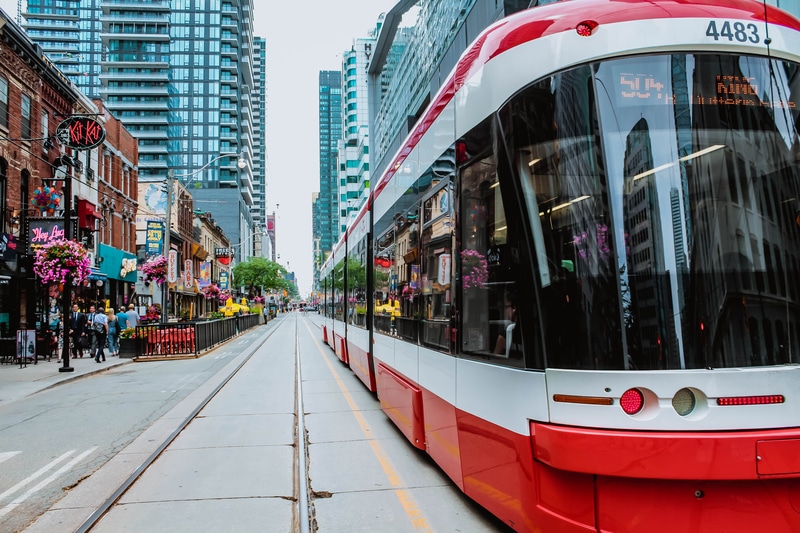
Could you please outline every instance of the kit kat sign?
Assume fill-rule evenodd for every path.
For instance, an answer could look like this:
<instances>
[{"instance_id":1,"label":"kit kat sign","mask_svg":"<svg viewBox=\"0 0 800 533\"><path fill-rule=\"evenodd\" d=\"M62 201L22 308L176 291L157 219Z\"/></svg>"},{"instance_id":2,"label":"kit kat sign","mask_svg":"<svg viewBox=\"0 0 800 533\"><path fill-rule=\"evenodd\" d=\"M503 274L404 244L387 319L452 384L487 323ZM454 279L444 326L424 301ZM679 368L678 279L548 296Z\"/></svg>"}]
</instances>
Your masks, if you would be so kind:
<instances>
[{"instance_id":1,"label":"kit kat sign","mask_svg":"<svg viewBox=\"0 0 800 533\"><path fill-rule=\"evenodd\" d=\"M100 122L90 117L84 116L74 116L63 121L57 126L56 134L61 144L73 149L90 149L99 145L104 141L106 134L105 130Z\"/></svg>"}]
</instances>

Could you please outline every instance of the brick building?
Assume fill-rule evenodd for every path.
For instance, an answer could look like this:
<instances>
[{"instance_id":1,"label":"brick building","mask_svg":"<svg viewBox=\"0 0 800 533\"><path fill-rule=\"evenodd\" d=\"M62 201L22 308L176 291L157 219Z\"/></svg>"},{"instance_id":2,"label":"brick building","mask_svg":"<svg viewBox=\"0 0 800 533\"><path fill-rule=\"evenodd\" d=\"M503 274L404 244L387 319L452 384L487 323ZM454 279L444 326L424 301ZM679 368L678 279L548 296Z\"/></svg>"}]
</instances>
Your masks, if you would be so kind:
<instances>
[{"instance_id":1,"label":"brick building","mask_svg":"<svg viewBox=\"0 0 800 533\"><path fill-rule=\"evenodd\" d=\"M59 166L64 166L67 174L72 172L72 151L58 146L55 136L55 129L62 118L71 115L79 94L69 80L43 56L41 48L33 44L18 26L0 10L0 249L0 338L7 344L19 329L40 329L46 321L47 299L40 289L33 273L33 258L28 247L27 237L31 221L44 214L31 206L31 198L37 189L50 185L60 190L64 183L52 181ZM2 345L0 351L13 353L13 347Z\"/></svg>"}]
</instances>

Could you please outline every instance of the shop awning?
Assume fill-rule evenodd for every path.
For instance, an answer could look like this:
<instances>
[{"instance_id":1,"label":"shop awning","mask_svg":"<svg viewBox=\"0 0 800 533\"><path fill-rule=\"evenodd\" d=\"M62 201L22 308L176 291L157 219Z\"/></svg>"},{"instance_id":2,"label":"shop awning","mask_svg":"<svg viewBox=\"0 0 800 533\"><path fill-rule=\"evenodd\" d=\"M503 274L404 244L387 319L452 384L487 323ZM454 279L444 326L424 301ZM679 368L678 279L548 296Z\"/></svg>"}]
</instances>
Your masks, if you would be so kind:
<instances>
[{"instance_id":1,"label":"shop awning","mask_svg":"<svg viewBox=\"0 0 800 533\"><path fill-rule=\"evenodd\" d=\"M96 281L98 280L105 281L109 278L106 274L95 268L91 268L91 270L90 274L87 279L91 281Z\"/></svg>"},{"instance_id":2,"label":"shop awning","mask_svg":"<svg viewBox=\"0 0 800 533\"><path fill-rule=\"evenodd\" d=\"M79 227L83 229L95 229L95 220L102 219L102 215L96 205L84 199L78 199L77 208Z\"/></svg>"}]
</instances>

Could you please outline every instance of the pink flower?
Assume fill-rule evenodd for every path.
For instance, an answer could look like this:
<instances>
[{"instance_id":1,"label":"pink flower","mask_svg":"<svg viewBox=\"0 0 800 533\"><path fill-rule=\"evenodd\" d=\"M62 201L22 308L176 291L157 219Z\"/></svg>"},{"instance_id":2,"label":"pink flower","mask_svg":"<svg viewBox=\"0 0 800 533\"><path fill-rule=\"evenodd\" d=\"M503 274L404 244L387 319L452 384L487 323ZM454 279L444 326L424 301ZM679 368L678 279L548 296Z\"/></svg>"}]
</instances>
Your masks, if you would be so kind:
<instances>
[{"instance_id":1,"label":"pink flower","mask_svg":"<svg viewBox=\"0 0 800 533\"><path fill-rule=\"evenodd\" d=\"M166 281L167 275L167 268L168 262L166 257L162 256L158 256L149 260L143 264L141 269L144 276L144 281L149 282L154 281L160 285Z\"/></svg>"},{"instance_id":2,"label":"pink flower","mask_svg":"<svg viewBox=\"0 0 800 533\"><path fill-rule=\"evenodd\" d=\"M476 250L467 249L462 251L460 255L461 261L461 278L463 289L474 288L483 288L488 280L488 263L484 255Z\"/></svg>"},{"instance_id":3,"label":"pink flower","mask_svg":"<svg viewBox=\"0 0 800 533\"><path fill-rule=\"evenodd\" d=\"M216 298L218 298L221 292L217 284L210 284L202 289L201 291L205 298L209 300Z\"/></svg>"}]
</instances>

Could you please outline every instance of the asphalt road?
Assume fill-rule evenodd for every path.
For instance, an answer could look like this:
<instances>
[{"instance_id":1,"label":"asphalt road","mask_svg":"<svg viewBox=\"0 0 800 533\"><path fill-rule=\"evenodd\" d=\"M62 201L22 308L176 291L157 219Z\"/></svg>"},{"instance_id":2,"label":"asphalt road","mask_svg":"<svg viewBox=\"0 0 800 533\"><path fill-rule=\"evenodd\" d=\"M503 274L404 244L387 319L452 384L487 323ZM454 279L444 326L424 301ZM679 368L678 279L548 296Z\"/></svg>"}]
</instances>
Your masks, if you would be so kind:
<instances>
[{"instance_id":1,"label":"asphalt road","mask_svg":"<svg viewBox=\"0 0 800 533\"><path fill-rule=\"evenodd\" d=\"M199 359L128 364L101 373L65 383L0 408L0 531L9 532L21 530L63 496L65 488L73 486L100 467L201 384L206 381L242 350L234 340Z\"/></svg>"}]
</instances>

